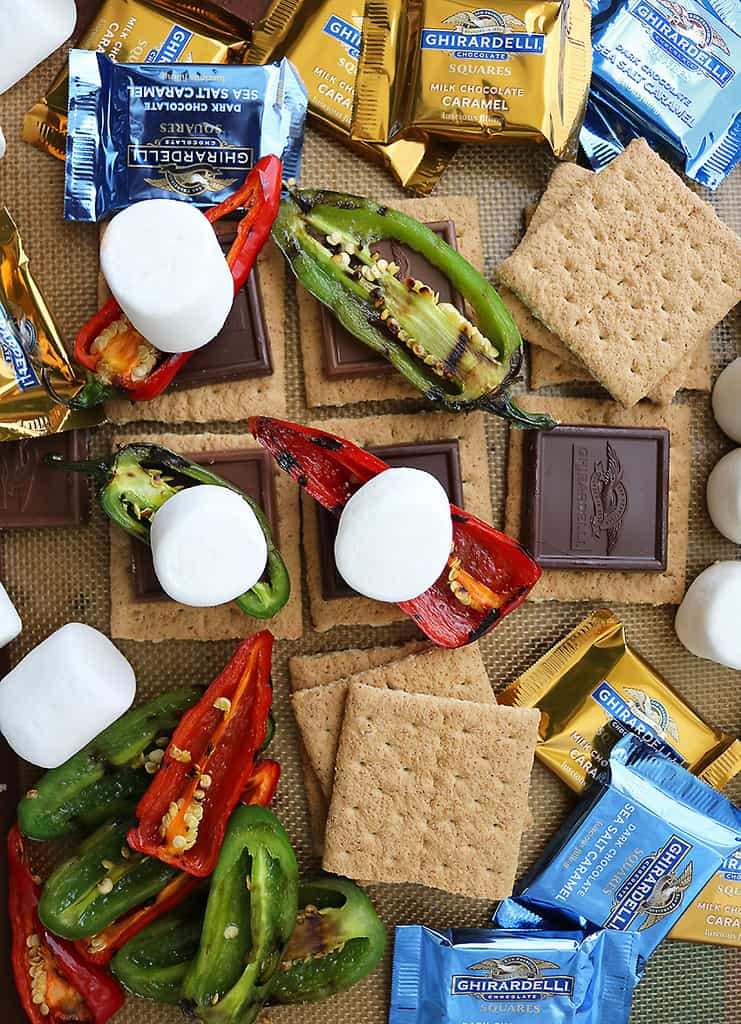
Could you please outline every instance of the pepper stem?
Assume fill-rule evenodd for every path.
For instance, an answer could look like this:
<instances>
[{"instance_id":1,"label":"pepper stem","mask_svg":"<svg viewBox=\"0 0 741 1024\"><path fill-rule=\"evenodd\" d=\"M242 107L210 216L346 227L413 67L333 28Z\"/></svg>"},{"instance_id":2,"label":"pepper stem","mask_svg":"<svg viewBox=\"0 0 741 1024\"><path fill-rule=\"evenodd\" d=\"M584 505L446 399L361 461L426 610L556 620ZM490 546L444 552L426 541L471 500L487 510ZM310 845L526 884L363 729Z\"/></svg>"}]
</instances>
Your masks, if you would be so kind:
<instances>
[{"instance_id":1,"label":"pepper stem","mask_svg":"<svg viewBox=\"0 0 741 1024\"><path fill-rule=\"evenodd\" d=\"M83 473L97 477L109 470L110 464L107 459L92 460L69 461L59 454L55 453L49 453L44 458L45 465L49 468L62 471Z\"/></svg>"},{"instance_id":2,"label":"pepper stem","mask_svg":"<svg viewBox=\"0 0 741 1024\"><path fill-rule=\"evenodd\" d=\"M480 408L493 413L509 421L512 426L519 429L552 430L558 423L553 417L546 413L529 412L521 408L507 390L503 389L499 392L489 396L480 403Z\"/></svg>"}]
</instances>

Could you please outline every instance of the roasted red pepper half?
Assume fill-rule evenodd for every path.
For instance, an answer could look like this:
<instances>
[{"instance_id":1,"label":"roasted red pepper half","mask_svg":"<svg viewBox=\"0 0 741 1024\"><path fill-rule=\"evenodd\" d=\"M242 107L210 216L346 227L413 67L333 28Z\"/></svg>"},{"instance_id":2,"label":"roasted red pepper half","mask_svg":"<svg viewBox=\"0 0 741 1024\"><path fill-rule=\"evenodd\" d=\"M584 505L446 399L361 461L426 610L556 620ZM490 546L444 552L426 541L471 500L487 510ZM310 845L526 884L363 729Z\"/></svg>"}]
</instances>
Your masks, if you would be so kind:
<instances>
[{"instance_id":1,"label":"roasted red pepper half","mask_svg":"<svg viewBox=\"0 0 741 1024\"><path fill-rule=\"evenodd\" d=\"M118 950L150 924L179 905L197 888L202 884L200 879L184 872L178 875L162 889L154 901L136 909L91 938L77 941L75 945L85 960L101 965L107 964ZM257 764L242 793L239 802L245 805L260 805L268 808L274 797L279 783L281 769L279 763L271 759L264 759Z\"/></svg>"},{"instance_id":2,"label":"roasted red pepper half","mask_svg":"<svg viewBox=\"0 0 741 1024\"><path fill-rule=\"evenodd\" d=\"M229 663L209 687L200 702L184 714L167 747L161 766L137 807L138 824L127 836L130 847L200 878L207 877L214 870L229 818L254 770L256 757L265 740L272 698L271 675L272 633L263 631L239 645Z\"/></svg>"},{"instance_id":3,"label":"roasted red pepper half","mask_svg":"<svg viewBox=\"0 0 741 1024\"><path fill-rule=\"evenodd\" d=\"M451 504L453 524L453 546L447 566L436 583L417 598L398 604L429 638L442 647L456 648L478 639L523 602L541 575L540 567L520 544L472 515ZM271 453L277 464L326 509L338 517L351 495L364 483L389 467L384 461L350 442L323 431L267 417L251 417L247 423L255 439Z\"/></svg>"},{"instance_id":4,"label":"roasted red pepper half","mask_svg":"<svg viewBox=\"0 0 741 1024\"><path fill-rule=\"evenodd\" d=\"M23 840L17 824L9 832L7 846L9 870L9 903L12 932L12 962L15 980L23 1008L31 1024L61 1024L65 1022L104 1024L123 1006L125 999L122 989L104 970L85 961L72 944L53 935L41 926L38 915L39 890L27 862Z\"/></svg>"},{"instance_id":5,"label":"roasted red pepper half","mask_svg":"<svg viewBox=\"0 0 741 1024\"><path fill-rule=\"evenodd\" d=\"M74 355L77 362L89 372L87 385L67 404L75 408L89 408L113 397L122 397L134 401L151 400L161 394L194 353L162 354L142 336L127 320L115 298L111 298L79 331L75 340ZM237 235L226 258L232 273L235 295L243 287L266 240L279 209L282 177L282 162L276 155L268 155L260 160L247 176L241 188L222 203L203 212L211 224L243 207L245 211L237 229Z\"/></svg>"}]
</instances>

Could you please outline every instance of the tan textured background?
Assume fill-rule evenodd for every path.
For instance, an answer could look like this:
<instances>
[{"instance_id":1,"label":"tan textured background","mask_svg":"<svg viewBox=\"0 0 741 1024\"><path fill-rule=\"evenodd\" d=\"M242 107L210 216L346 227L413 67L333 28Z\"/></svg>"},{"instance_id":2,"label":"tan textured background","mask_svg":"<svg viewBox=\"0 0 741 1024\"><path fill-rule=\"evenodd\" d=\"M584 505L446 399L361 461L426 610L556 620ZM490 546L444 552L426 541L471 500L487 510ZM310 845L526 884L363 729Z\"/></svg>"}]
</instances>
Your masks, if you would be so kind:
<instances>
[{"instance_id":1,"label":"tan textured background","mask_svg":"<svg viewBox=\"0 0 741 1024\"><path fill-rule=\"evenodd\" d=\"M19 142L22 112L41 94L61 61L59 53L0 101L0 122L8 138L8 156L0 164L0 201L8 204L24 235L39 280L68 340L96 307L96 227L62 223L62 165ZM12 649L13 662L66 620L80 619L107 632L109 622L107 523L95 509L89 525L79 530L15 530L4 535L5 581L22 611L25 630ZM636 998L631 1024L741 1024L741 951L666 942L652 959ZM553 162L538 147L470 148L461 151L439 186L438 193L471 195L478 199L488 272L512 251L520 232L522 207L543 191ZM731 731L741 732L741 675L690 657L680 646L672 630L673 607L615 607L626 623L631 640L660 671L712 721ZM303 640L276 644L275 676L278 729L275 750L285 769L275 808L295 842L304 872L318 866L312 858L295 731L288 703L287 658L292 654L405 640L415 633L410 623L380 629L342 628L320 635L311 632L305 606ZM494 687L507 684L592 609L588 604L529 604L507 619L481 644ZM708 397L690 397L693 414L693 475L690 516L689 579L715 559L738 557L739 549L717 535L708 520L703 503L704 482L714 461L729 447L711 420ZM155 645L121 641L119 645L135 667L142 699L162 688L212 678L233 649L233 643L166 642ZM487 924L488 905L418 887L377 887L371 892L386 923L424 923L434 926ZM307 137L302 182L364 192L391 202L403 195L383 172L312 132ZM275 1013L276 1021L308 1024L381 1024L387 1016L389 957L384 969L351 992L312 1008L288 1008ZM532 784L536 823L525 844L523 867L536 855L574 801L569 791L537 763ZM305 407L294 292L291 284L286 293L288 414L297 420L320 418ZM506 426L491 417L488 428L495 524L501 525L504 498ZM739 172L711 199L721 218L741 231L741 176ZM739 312L715 333L713 357L715 373L740 351ZM163 1024L180 1019L176 1012L138 1001L130 1003L117 1020L122 1024ZM110 434L103 428L93 439L94 452L106 451ZM380 414L400 406L365 405L357 411ZM596 393L583 385L559 393L591 395ZM207 429L234 432L234 424L212 424ZM741 799L741 785L730 791ZM261 409L245 408L245 416Z\"/></svg>"}]
</instances>

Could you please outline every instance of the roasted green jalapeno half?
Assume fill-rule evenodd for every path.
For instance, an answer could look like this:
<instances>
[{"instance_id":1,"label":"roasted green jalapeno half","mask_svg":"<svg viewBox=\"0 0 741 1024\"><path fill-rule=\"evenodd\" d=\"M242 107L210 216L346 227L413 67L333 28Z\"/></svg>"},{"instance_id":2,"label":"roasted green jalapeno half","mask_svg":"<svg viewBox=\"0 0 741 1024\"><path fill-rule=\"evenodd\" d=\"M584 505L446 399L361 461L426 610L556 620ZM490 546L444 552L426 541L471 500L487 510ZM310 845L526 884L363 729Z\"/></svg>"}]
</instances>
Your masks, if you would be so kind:
<instances>
[{"instance_id":1,"label":"roasted green jalapeno half","mask_svg":"<svg viewBox=\"0 0 741 1024\"><path fill-rule=\"evenodd\" d=\"M386 941L385 929L366 893L354 883L344 878L323 876L301 886L299 893L299 912L296 926L283 959L278 977L272 989L272 1002L288 1004L319 1001L350 988L372 972L383 957Z\"/></svg>"},{"instance_id":2,"label":"roasted green jalapeno half","mask_svg":"<svg viewBox=\"0 0 741 1024\"><path fill-rule=\"evenodd\" d=\"M284 562L274 543L269 523L259 504L232 484L203 467L164 447L143 442L125 445L108 458L78 462L70 462L55 454L46 457L46 464L54 469L89 473L96 483L99 503L110 519L138 540L148 544L151 520L159 508L171 497L183 488L203 484L223 486L240 495L253 510L266 540L268 552L266 576L234 601L243 612L258 619L268 619L277 614L290 597L290 579Z\"/></svg>"},{"instance_id":3,"label":"roasted green jalapeno half","mask_svg":"<svg viewBox=\"0 0 741 1024\"><path fill-rule=\"evenodd\" d=\"M286 832L271 812L259 806L241 807L233 812L212 878L199 947L183 984L184 1006L207 1024L253 1024L270 996L287 946L295 927L298 904L298 869L295 855Z\"/></svg>"},{"instance_id":4,"label":"roasted green jalapeno half","mask_svg":"<svg viewBox=\"0 0 741 1024\"><path fill-rule=\"evenodd\" d=\"M18 819L22 834L36 840L53 840L78 830L92 830L115 815L125 812L145 791L162 757L170 735L185 711L196 703L202 693L198 687L184 687L167 692L149 703L130 710L64 764L45 773L19 804Z\"/></svg>"},{"instance_id":5,"label":"roasted green jalapeno half","mask_svg":"<svg viewBox=\"0 0 741 1024\"><path fill-rule=\"evenodd\" d=\"M125 836L136 820L124 814L107 822L81 844L76 853L55 870L44 885L39 902L39 916L43 925L56 935L73 941L96 935L131 910L152 899L178 874L177 869L152 858L132 851L127 844Z\"/></svg>"},{"instance_id":6,"label":"roasted green jalapeno half","mask_svg":"<svg viewBox=\"0 0 741 1024\"><path fill-rule=\"evenodd\" d=\"M550 416L527 413L518 407L507 388L517 378L522 360L522 340L512 317L493 286L468 261L425 225L402 213L364 198L330 191L293 188L282 201L272 233L298 280L314 297L328 307L349 332L384 358L433 404L454 411L484 409L504 417L519 427L547 429L555 425ZM400 277L400 267L372 250L375 243L397 242L420 254L444 274L472 312L475 323L452 304L443 302L424 281Z\"/></svg>"}]
</instances>

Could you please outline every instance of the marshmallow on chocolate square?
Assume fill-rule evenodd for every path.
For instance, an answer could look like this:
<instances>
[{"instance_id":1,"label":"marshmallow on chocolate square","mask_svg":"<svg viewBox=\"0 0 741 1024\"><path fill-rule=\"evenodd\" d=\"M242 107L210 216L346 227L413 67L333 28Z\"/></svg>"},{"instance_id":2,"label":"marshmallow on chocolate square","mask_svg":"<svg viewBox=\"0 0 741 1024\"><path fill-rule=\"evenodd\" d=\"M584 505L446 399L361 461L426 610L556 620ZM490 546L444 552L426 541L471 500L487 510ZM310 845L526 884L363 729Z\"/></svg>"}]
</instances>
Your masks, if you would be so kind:
<instances>
[{"instance_id":1,"label":"marshmallow on chocolate square","mask_svg":"<svg viewBox=\"0 0 741 1024\"><path fill-rule=\"evenodd\" d=\"M130 322L148 341L162 352L181 353L201 348L219 333L229 315L234 297L234 284L228 264L211 224L197 208L179 200L153 199L134 204L116 215L110 223L101 242L100 258L102 271L112 293Z\"/></svg>"}]
</instances>

